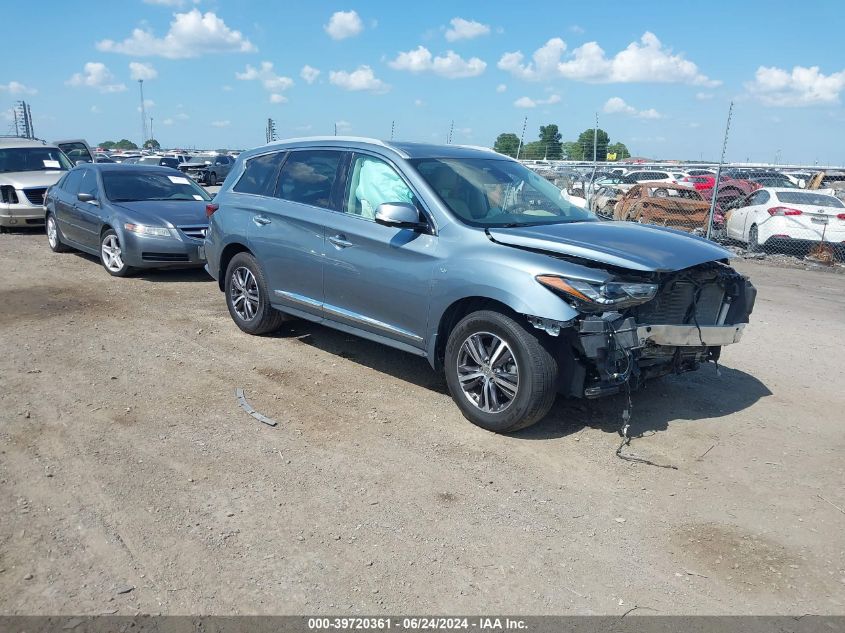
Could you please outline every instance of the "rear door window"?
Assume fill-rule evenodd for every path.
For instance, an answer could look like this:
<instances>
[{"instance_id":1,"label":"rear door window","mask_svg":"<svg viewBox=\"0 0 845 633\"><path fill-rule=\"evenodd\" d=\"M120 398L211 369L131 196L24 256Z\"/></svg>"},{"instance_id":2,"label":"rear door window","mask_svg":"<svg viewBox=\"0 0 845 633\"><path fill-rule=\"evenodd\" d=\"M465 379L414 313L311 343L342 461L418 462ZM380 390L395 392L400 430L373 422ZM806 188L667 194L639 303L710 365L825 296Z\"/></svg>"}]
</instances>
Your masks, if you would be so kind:
<instances>
[{"instance_id":1,"label":"rear door window","mask_svg":"<svg viewBox=\"0 0 845 633\"><path fill-rule=\"evenodd\" d=\"M236 192L267 196L271 196L275 188L278 167L283 162L286 152L274 152L251 158L246 161L244 172L232 190Z\"/></svg>"},{"instance_id":2,"label":"rear door window","mask_svg":"<svg viewBox=\"0 0 845 633\"><path fill-rule=\"evenodd\" d=\"M286 200L328 209L335 209L335 186L338 180L338 170L344 153L334 150L307 150L292 152L282 168L279 179L278 196Z\"/></svg>"}]
</instances>

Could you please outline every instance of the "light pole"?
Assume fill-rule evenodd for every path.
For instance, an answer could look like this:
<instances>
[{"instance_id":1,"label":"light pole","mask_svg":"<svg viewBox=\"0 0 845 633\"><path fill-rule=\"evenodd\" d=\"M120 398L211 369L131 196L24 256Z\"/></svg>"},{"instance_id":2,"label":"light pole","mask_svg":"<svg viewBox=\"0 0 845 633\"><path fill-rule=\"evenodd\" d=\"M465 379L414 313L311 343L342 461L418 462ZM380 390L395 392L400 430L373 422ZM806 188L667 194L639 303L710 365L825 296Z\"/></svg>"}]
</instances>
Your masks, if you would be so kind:
<instances>
[{"instance_id":1,"label":"light pole","mask_svg":"<svg viewBox=\"0 0 845 633\"><path fill-rule=\"evenodd\" d=\"M141 147L142 149L147 139L146 136L146 122L145 107L143 91L143 79L139 79L140 102L142 129Z\"/></svg>"}]
</instances>

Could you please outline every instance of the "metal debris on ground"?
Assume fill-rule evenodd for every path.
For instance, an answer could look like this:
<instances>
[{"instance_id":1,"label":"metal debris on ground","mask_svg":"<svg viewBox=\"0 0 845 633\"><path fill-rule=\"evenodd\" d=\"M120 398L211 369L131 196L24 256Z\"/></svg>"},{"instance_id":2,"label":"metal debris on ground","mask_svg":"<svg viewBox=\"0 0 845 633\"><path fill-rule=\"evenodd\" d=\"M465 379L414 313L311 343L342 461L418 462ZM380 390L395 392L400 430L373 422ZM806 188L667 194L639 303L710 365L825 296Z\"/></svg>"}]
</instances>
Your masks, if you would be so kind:
<instances>
[{"instance_id":1,"label":"metal debris on ground","mask_svg":"<svg viewBox=\"0 0 845 633\"><path fill-rule=\"evenodd\" d=\"M252 417L261 422L270 426L276 426L277 422L274 420L269 418L254 410L247 401L244 392L243 388L237 388L235 392L237 398L239 402L240 407L246 411Z\"/></svg>"}]
</instances>

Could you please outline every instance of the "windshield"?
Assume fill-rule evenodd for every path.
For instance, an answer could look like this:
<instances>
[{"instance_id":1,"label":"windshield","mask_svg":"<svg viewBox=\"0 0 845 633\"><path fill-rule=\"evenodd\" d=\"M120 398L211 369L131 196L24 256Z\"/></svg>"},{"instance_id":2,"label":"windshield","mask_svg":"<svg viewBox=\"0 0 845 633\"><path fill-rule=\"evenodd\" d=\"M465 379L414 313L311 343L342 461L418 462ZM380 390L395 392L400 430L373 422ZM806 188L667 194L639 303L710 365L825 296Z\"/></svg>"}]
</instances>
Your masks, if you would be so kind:
<instances>
[{"instance_id":1,"label":"windshield","mask_svg":"<svg viewBox=\"0 0 845 633\"><path fill-rule=\"evenodd\" d=\"M776 192L776 196L780 202L786 203L838 208L845 207L841 201L835 197L823 194L813 193L802 191L797 191L793 192Z\"/></svg>"},{"instance_id":2,"label":"windshield","mask_svg":"<svg viewBox=\"0 0 845 633\"><path fill-rule=\"evenodd\" d=\"M107 171L102 173L104 189L106 197L113 202L163 200L210 201L210 196L202 188L185 176L174 176L167 174L134 171L118 172Z\"/></svg>"},{"instance_id":3,"label":"windshield","mask_svg":"<svg viewBox=\"0 0 845 633\"><path fill-rule=\"evenodd\" d=\"M499 226L525 226L597 220L596 216L587 210L568 203L557 187L520 164L509 160L485 159L419 159L410 161L422 177L432 188L448 208L464 223L474 226L492 227Z\"/></svg>"},{"instance_id":4,"label":"windshield","mask_svg":"<svg viewBox=\"0 0 845 633\"><path fill-rule=\"evenodd\" d=\"M57 148L47 147L31 147L29 148L8 148L0 149L0 173L52 170L64 171L68 170L73 166L63 152Z\"/></svg>"}]
</instances>

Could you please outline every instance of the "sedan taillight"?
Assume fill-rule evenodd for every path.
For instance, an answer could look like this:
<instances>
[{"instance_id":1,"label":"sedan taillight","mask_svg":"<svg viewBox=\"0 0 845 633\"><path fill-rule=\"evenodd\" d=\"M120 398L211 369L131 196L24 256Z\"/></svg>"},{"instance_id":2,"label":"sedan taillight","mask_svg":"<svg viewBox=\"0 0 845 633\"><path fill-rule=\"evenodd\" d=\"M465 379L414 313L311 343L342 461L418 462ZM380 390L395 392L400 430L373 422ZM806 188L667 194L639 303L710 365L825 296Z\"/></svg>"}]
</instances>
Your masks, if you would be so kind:
<instances>
[{"instance_id":1,"label":"sedan taillight","mask_svg":"<svg viewBox=\"0 0 845 633\"><path fill-rule=\"evenodd\" d=\"M772 207L766 210L770 216L799 216L803 214L801 210L780 206Z\"/></svg>"}]
</instances>

